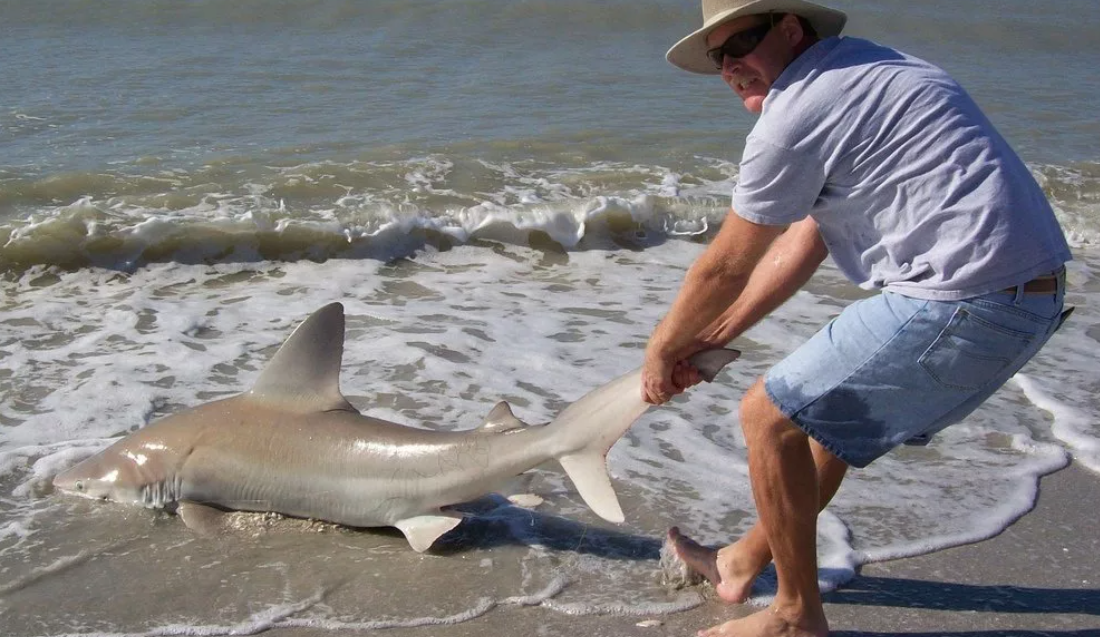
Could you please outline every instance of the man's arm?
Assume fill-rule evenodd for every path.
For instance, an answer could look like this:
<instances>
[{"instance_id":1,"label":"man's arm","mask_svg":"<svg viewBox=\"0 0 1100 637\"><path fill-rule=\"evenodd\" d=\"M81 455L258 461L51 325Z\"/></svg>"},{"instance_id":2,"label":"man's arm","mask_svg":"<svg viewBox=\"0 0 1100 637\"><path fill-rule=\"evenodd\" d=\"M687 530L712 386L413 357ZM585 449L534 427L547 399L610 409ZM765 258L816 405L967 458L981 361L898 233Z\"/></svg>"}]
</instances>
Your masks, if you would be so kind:
<instances>
[{"instance_id":1,"label":"man's arm","mask_svg":"<svg viewBox=\"0 0 1100 637\"><path fill-rule=\"evenodd\" d=\"M643 393L648 403L661 404L683 389L672 383L672 373L676 363L704 347L724 345L757 322L793 295L810 277L827 255L827 250L812 219L808 218L793 225L784 232L784 226L767 226L751 223L731 211L715 239L689 270L682 287L668 314L653 332L647 347L643 378Z\"/></svg>"},{"instance_id":2,"label":"man's arm","mask_svg":"<svg viewBox=\"0 0 1100 637\"><path fill-rule=\"evenodd\" d=\"M828 251L812 218L807 218L790 226L788 230L776 239L751 273L749 280L739 297L714 321L698 335L698 340L705 346L723 346L746 331L781 305L805 285L827 256Z\"/></svg>"}]
</instances>

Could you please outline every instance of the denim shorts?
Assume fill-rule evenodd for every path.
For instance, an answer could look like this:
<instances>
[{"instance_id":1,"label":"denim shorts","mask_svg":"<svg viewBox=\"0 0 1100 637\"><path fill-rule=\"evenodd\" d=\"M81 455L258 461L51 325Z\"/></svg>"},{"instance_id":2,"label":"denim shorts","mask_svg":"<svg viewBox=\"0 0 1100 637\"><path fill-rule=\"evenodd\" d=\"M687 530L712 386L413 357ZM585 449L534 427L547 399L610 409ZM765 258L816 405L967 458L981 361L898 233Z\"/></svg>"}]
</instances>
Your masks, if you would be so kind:
<instances>
[{"instance_id":1,"label":"denim shorts","mask_svg":"<svg viewBox=\"0 0 1100 637\"><path fill-rule=\"evenodd\" d=\"M847 464L862 468L901 443L926 441L931 435L969 415L1032 358L1060 325L1064 294L1064 271L1060 273L1056 292L1040 294L997 292L961 301L929 301L887 292L853 303L814 336L765 375L764 387L771 401L802 430Z\"/></svg>"}]
</instances>

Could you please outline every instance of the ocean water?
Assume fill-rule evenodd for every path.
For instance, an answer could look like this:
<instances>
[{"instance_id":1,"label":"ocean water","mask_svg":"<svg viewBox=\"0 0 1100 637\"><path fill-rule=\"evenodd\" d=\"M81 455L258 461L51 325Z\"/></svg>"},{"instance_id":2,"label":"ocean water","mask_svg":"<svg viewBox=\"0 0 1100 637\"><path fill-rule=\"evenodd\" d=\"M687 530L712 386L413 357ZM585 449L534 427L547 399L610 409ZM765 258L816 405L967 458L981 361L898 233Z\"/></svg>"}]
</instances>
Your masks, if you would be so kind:
<instances>
[{"instance_id":1,"label":"ocean water","mask_svg":"<svg viewBox=\"0 0 1100 637\"><path fill-rule=\"evenodd\" d=\"M497 400L506 399L526 422L545 422L585 392L639 365L646 339L726 211L750 117L718 79L684 74L663 61L665 49L700 22L696 1L344 0L44 0L0 4L0 426L0 627L5 635L114 634L231 634L277 627L325 633L430 625L467 626L506 607L539 613L657 616L700 604L697 591L669 591L656 580L659 541L672 523L706 542L726 542L749 528L754 514L736 402L754 379L862 293L827 263L804 291L732 344L745 352L719 379L643 416L608 456L628 521L614 527L590 513L556 465L540 467L509 485L510 493L535 493L546 502L529 510L495 495L468 506L473 517L431 555L414 554L399 535L265 516L237 515L238 532L214 539L197 537L171 515L66 498L51 491L51 477L131 431L180 408L245 390L296 324L325 303L343 301L349 318L341 388L361 412L412 426L451 430L476 427ZM974 415L921 448L900 448L866 470L854 471L821 520L819 551L824 585L843 585L861 564L923 553L995 535L1033 506L1039 477L1075 462L1100 474L1100 123L1093 108L1100 103L1100 19L1084 0L1049 2L836 2L850 14L850 31L936 62L959 78L1028 163L1054 205L1073 247L1067 301L1078 310L1042 353ZM775 589L766 572L757 599Z\"/></svg>"}]
</instances>

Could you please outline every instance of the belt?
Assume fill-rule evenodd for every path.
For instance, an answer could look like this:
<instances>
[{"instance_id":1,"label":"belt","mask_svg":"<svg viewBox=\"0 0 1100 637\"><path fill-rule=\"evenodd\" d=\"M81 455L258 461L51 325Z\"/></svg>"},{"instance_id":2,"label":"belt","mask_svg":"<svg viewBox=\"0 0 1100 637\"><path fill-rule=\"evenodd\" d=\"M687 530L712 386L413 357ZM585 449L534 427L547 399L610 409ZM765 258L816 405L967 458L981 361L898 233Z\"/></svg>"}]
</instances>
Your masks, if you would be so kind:
<instances>
[{"instance_id":1,"label":"belt","mask_svg":"<svg viewBox=\"0 0 1100 637\"><path fill-rule=\"evenodd\" d=\"M1049 275L1044 275L1022 284L1023 294L1053 294L1057 292L1060 281L1060 275L1053 274ZM1018 289L1022 286L1018 285L1003 289L1002 292L1012 294L1018 294Z\"/></svg>"}]
</instances>

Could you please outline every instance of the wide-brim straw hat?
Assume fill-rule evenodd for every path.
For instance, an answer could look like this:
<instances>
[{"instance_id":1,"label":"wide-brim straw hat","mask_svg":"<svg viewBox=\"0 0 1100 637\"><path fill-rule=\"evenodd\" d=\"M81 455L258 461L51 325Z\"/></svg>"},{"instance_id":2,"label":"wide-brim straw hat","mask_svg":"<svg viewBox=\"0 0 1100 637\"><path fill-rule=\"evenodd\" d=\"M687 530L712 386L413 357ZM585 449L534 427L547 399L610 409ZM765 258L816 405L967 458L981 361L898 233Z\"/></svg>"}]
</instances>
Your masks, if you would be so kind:
<instances>
[{"instance_id":1,"label":"wide-brim straw hat","mask_svg":"<svg viewBox=\"0 0 1100 637\"><path fill-rule=\"evenodd\" d=\"M791 13L807 19L821 38L839 35L848 19L843 12L801 0L702 0L703 26L673 45L666 54L666 59L674 65L688 71L703 74L720 74L706 54L708 47L706 40L711 31L730 21L743 16L772 13Z\"/></svg>"}]
</instances>

